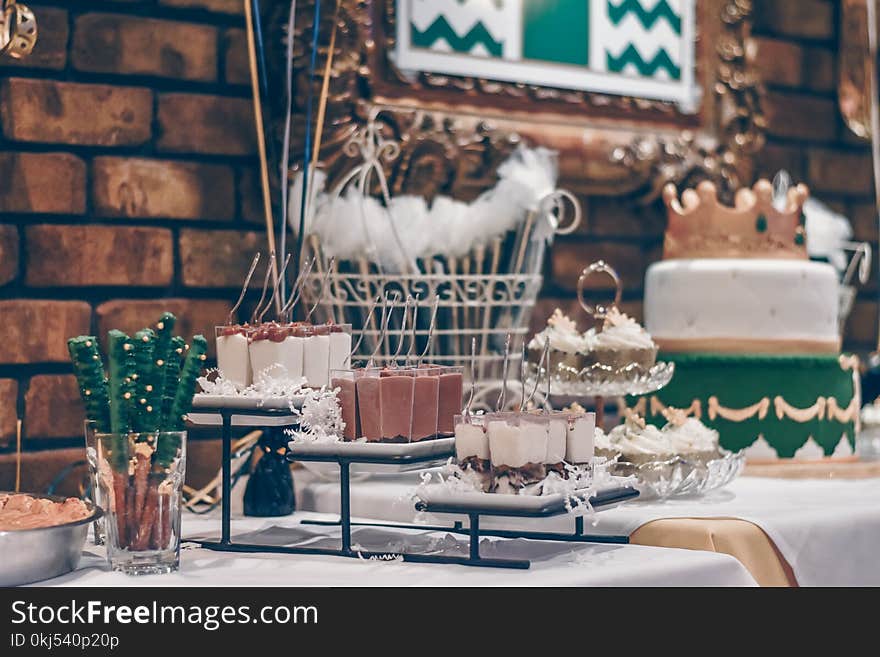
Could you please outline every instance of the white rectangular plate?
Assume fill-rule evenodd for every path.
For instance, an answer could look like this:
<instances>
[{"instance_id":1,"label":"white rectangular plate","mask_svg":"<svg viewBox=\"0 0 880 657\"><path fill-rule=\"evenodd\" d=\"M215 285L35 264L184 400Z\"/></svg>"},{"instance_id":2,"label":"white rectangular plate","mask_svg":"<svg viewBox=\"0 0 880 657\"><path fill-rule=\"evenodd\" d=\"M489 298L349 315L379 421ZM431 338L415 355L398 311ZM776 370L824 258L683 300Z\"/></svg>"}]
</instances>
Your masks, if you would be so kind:
<instances>
[{"instance_id":1,"label":"white rectangular plate","mask_svg":"<svg viewBox=\"0 0 880 657\"><path fill-rule=\"evenodd\" d=\"M291 441L288 445L290 453L294 458L299 455L344 456L353 457L361 456L400 457L412 457L453 455L455 441L454 437L405 443L389 443L360 441L356 442L307 441Z\"/></svg>"},{"instance_id":2,"label":"white rectangular plate","mask_svg":"<svg viewBox=\"0 0 880 657\"><path fill-rule=\"evenodd\" d=\"M215 395L200 393L193 397L193 408L212 408L260 410L264 409L269 410L290 410L290 400L286 398L270 397L263 398L232 395ZM304 395L293 395L292 400L295 407L301 406Z\"/></svg>"},{"instance_id":3,"label":"white rectangular plate","mask_svg":"<svg viewBox=\"0 0 880 657\"><path fill-rule=\"evenodd\" d=\"M564 502L564 498L562 494L535 496L477 492L462 492L450 491L447 486L439 484L430 484L420 488L418 492L418 497L428 504L459 507L463 510L471 509L490 510L510 510L530 512L537 512L547 507ZM632 488L616 481L598 487L599 494ZM602 509L609 508L603 505Z\"/></svg>"}]
</instances>

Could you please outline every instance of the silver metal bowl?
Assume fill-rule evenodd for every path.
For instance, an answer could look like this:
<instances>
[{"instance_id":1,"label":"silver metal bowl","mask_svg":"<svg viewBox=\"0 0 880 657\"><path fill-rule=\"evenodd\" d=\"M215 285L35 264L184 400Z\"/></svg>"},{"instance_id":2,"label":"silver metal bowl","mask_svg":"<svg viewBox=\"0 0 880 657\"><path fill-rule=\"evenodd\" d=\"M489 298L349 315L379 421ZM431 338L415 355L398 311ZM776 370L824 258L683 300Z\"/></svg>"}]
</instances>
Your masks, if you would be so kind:
<instances>
[{"instance_id":1,"label":"silver metal bowl","mask_svg":"<svg viewBox=\"0 0 880 657\"><path fill-rule=\"evenodd\" d=\"M67 573L75 569L79 563L88 532L89 524L103 516L103 510L87 500L82 500L91 512L87 517L70 523L47 527L18 530L0 531L0 586L14 586L41 581ZM23 493L30 495L62 502L68 498L64 497Z\"/></svg>"}]
</instances>

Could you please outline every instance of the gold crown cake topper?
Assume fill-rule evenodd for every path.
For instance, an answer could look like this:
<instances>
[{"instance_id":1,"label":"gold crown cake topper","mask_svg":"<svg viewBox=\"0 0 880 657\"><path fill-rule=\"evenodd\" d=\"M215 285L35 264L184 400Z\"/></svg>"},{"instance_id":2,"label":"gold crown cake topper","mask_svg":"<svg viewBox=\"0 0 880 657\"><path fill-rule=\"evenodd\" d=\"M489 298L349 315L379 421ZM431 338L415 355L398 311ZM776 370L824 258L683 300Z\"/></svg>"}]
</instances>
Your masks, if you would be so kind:
<instances>
[{"instance_id":1,"label":"gold crown cake topper","mask_svg":"<svg viewBox=\"0 0 880 657\"><path fill-rule=\"evenodd\" d=\"M716 186L708 181L701 182L696 189L688 189L683 192L679 201L675 185L671 183L663 189L663 196L668 212L668 222L664 243L664 258L774 258L807 259L806 237L802 207L809 195L809 189L802 183L788 190L784 210L774 207L772 183L762 178L751 188L741 188L735 195L734 208L718 202Z\"/></svg>"}]
</instances>

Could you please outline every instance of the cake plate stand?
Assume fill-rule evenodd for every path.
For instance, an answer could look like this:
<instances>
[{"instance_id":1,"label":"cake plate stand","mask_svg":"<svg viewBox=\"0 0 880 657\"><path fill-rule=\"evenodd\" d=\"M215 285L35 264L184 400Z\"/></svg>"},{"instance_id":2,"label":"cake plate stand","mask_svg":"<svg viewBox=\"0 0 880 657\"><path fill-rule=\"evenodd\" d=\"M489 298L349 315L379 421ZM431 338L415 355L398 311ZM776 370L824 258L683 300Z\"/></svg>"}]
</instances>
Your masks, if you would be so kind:
<instances>
[{"instance_id":1,"label":"cake plate stand","mask_svg":"<svg viewBox=\"0 0 880 657\"><path fill-rule=\"evenodd\" d=\"M545 401L555 407L562 407L592 399L596 405L596 427L604 427L604 401L606 397L647 394L659 390L669 383L674 372L674 363L657 362L648 368L633 362L623 367L613 367L596 364L578 371L566 368L565 377L560 376L558 371L554 374L550 361L549 347L545 352L547 363L544 370L544 359L537 365L533 365L529 385L536 387L542 379L546 380ZM577 297L580 305L596 324L596 331L601 332L605 321L614 309L619 307L622 296L621 280L616 271L602 259L584 268L577 282ZM611 278L615 292L614 299L610 304L590 303L585 297L588 279L598 275L605 275Z\"/></svg>"}]
</instances>

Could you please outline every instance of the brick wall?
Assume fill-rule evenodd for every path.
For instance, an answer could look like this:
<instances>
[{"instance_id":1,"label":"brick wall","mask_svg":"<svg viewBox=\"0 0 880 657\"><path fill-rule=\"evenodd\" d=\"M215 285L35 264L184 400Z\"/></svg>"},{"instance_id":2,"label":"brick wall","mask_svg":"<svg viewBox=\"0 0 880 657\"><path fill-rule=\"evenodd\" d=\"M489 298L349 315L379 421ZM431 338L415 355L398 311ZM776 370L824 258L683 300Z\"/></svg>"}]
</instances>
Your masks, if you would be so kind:
<instances>
[{"instance_id":1,"label":"brick wall","mask_svg":"<svg viewBox=\"0 0 880 657\"><path fill-rule=\"evenodd\" d=\"M112 326L135 331L167 308L179 315L182 334L212 333L214 324L225 317L254 250L263 246L261 215L241 209L255 206L246 178L254 168L256 154L241 0L49 1L29 3L38 18L39 40L33 55L17 63L4 57L0 74L0 317L6 326L0 346L0 490L12 486L16 415L24 418L24 488L39 491L66 464L82 458L82 410L66 351L66 337L87 332L105 333ZM190 462L217 468L216 456L211 454Z\"/></svg>"},{"instance_id":2,"label":"brick wall","mask_svg":"<svg viewBox=\"0 0 880 657\"><path fill-rule=\"evenodd\" d=\"M182 333L207 332L226 313L253 252L263 244L259 198L254 198L254 141L240 0L41 0L32 4L41 32L35 53L23 62L3 61L0 70L0 314L6 328L0 347L0 490L12 485L15 418L25 418L25 488L39 490L68 462L81 458L81 410L67 360L65 338L88 331L103 333L112 326L134 331L166 307L180 316ZM759 172L770 175L783 166L811 185L816 195L852 217L858 239L878 241L868 149L846 132L835 105L837 3L830 0L756 0L756 54L768 88L769 143L759 162ZM573 285L583 265L602 256L620 269L626 288L626 309L640 317L644 269L659 257L665 220L660 204L639 208L621 199L584 198L587 223L579 234L559 240L548 259L544 297L535 314L536 326L557 306L575 308ZM877 276L861 293L847 330L848 347L866 351L875 345L877 328ZM218 463L213 444L192 445L190 468L215 469Z\"/></svg>"},{"instance_id":3,"label":"brick wall","mask_svg":"<svg viewBox=\"0 0 880 657\"><path fill-rule=\"evenodd\" d=\"M782 167L788 169L796 180L808 183L814 196L851 218L857 240L869 240L877 253L878 227L874 207L870 148L851 134L845 126L836 107L838 2L834 0L754 0L755 15L754 32L755 59L767 89L765 111L768 121L768 144L757 160L758 173L769 178ZM662 203L640 208L621 200L594 198L584 200L586 225L579 233L556 243L548 269L544 296L532 320L536 330L556 305L581 315L572 288L583 265L601 256L622 270L627 309L640 318L644 276L647 266L660 257L665 219ZM846 329L846 348L865 353L876 348L878 320L876 263L870 283L862 288Z\"/></svg>"}]
</instances>

